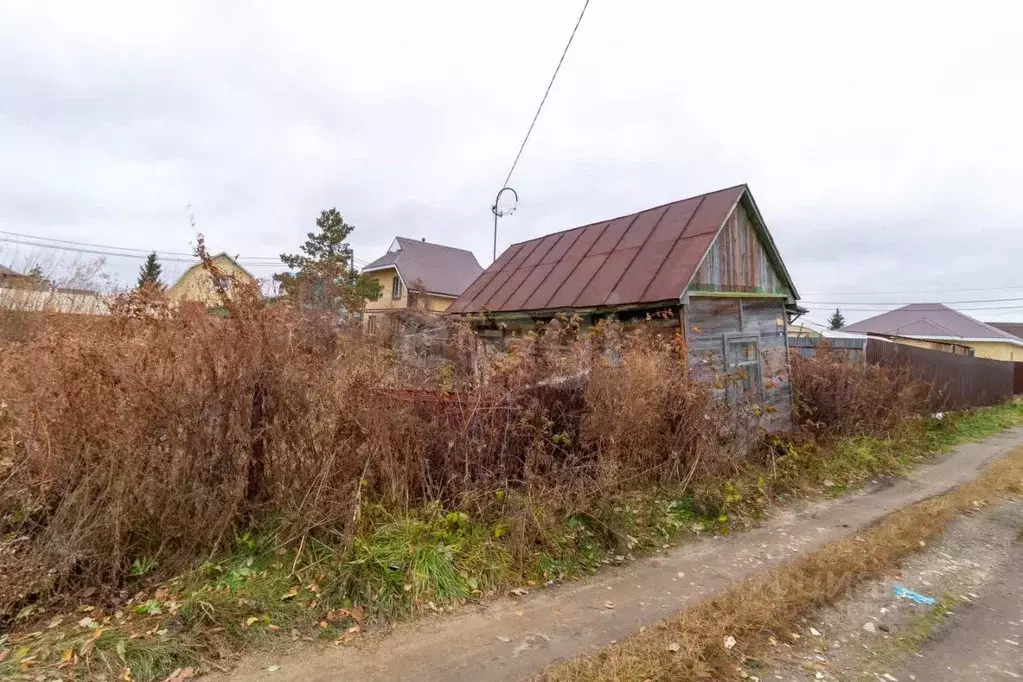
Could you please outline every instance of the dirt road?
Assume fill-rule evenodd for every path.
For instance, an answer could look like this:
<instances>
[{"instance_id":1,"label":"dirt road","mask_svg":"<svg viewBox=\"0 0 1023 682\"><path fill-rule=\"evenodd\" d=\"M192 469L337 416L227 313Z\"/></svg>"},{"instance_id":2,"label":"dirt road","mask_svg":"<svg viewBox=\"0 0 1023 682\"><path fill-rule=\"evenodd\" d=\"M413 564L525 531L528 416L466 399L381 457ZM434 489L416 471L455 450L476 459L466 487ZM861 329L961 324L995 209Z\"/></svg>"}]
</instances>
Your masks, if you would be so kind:
<instances>
[{"instance_id":1,"label":"dirt road","mask_svg":"<svg viewBox=\"0 0 1023 682\"><path fill-rule=\"evenodd\" d=\"M234 672L216 679L298 681L349 679L372 680L517 680L552 662L593 651L677 611L683 605L706 598L751 573L775 567L787 559L860 530L893 511L948 490L972 478L986 463L1023 443L1023 428L1016 428L980 443L967 444L933 463L918 468L909 478L871 488L857 495L778 513L760 529L727 538L708 538L690 542L661 554L604 572L590 580L536 592L521 598L503 599L450 616L441 616L398 627L390 634L356 647L308 648L283 657L255 656L244 660Z\"/></svg>"},{"instance_id":2,"label":"dirt road","mask_svg":"<svg viewBox=\"0 0 1023 682\"><path fill-rule=\"evenodd\" d=\"M1023 513L1018 513L1014 530L1017 534L1014 544L1005 561L999 562L999 570L986 581L979 599L961 603L953 616L912 658L895 677L901 680L914 680L991 682L1023 679L1023 538L1019 534L1023 529Z\"/></svg>"}]
</instances>

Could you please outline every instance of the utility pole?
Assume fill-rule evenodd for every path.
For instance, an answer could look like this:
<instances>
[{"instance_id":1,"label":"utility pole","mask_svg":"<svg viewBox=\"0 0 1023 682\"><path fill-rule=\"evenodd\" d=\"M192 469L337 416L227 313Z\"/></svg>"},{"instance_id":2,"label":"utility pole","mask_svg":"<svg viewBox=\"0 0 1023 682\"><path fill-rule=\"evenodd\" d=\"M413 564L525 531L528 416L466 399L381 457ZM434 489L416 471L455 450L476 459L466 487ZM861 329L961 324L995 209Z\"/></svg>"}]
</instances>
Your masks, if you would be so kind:
<instances>
[{"instance_id":1,"label":"utility pole","mask_svg":"<svg viewBox=\"0 0 1023 682\"><path fill-rule=\"evenodd\" d=\"M493 261L496 261L497 237L497 232L498 218L514 213L517 207L518 197L516 190L508 186L505 186L496 194L494 203L490 209L494 215L493 250ZM507 191L511 191L514 199L514 204L506 211L499 210L499 205L502 194Z\"/></svg>"}]
</instances>

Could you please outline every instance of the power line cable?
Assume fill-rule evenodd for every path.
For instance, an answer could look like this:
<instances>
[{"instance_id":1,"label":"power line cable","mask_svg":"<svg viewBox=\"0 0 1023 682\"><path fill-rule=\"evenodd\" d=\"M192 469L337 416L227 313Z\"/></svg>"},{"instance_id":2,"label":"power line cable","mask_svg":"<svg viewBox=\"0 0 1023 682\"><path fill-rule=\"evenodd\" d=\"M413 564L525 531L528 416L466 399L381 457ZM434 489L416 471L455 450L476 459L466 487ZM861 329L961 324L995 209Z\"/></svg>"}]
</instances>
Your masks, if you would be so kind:
<instances>
[{"instance_id":1,"label":"power line cable","mask_svg":"<svg viewBox=\"0 0 1023 682\"><path fill-rule=\"evenodd\" d=\"M843 292L839 291L817 292L804 292L808 296L856 296L879 295L891 295L925 293L950 293L955 292L978 291L1000 290L1023 289L1023 285L1018 285L1014 286L983 287L973 288L961 288L918 290L884 291L866 292Z\"/></svg>"},{"instance_id":2,"label":"power line cable","mask_svg":"<svg viewBox=\"0 0 1023 682\"><path fill-rule=\"evenodd\" d=\"M816 301L812 300L806 301L801 300L801 303L820 305L867 305L871 306L886 305L900 306L914 304L914 302L880 301ZM940 303L946 305L984 303L1007 302L1012 302L1023 301L1023 297L1014 297L1012 298L964 300L932 302L923 302L923 304L931 303L936 304Z\"/></svg>"},{"instance_id":3,"label":"power line cable","mask_svg":"<svg viewBox=\"0 0 1023 682\"><path fill-rule=\"evenodd\" d=\"M571 45L588 6L590 0L585 0L584 4L552 76L537 110L528 129L525 137L504 182L503 186L507 187L511 177L523 152L525 146L533 130L554 83Z\"/></svg>"},{"instance_id":4,"label":"power line cable","mask_svg":"<svg viewBox=\"0 0 1023 682\"><path fill-rule=\"evenodd\" d=\"M163 261L195 263L199 260L195 255L180 252L160 251L96 244L53 238L44 238L0 230L0 242L97 255L143 260L151 253L156 253ZM236 258L237 262L252 266L261 266L284 267L279 257L248 256ZM357 265L366 265L368 261L353 259ZM32 240L10 238L2 235L11 235Z\"/></svg>"},{"instance_id":5,"label":"power line cable","mask_svg":"<svg viewBox=\"0 0 1023 682\"><path fill-rule=\"evenodd\" d=\"M1023 310L1023 306L997 306L989 307L986 306L982 307L958 307L953 309L960 312L1002 310L1006 311ZM894 308L843 308L844 312L852 313L861 312L891 312ZM807 305L800 301L799 305L811 310L824 311L831 311L833 306L815 305ZM947 309L939 307L917 309L913 312L941 312Z\"/></svg>"}]
</instances>

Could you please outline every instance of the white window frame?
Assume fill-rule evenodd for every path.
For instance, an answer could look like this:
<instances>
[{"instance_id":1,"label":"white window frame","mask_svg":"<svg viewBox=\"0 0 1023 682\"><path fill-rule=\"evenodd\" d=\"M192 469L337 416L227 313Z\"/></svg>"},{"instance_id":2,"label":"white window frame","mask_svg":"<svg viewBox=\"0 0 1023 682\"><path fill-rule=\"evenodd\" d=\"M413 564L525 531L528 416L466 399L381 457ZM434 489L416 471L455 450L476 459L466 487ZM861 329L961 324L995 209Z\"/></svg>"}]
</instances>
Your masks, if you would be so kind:
<instances>
[{"instance_id":1,"label":"white window frame","mask_svg":"<svg viewBox=\"0 0 1023 682\"><path fill-rule=\"evenodd\" d=\"M730 399L735 399L747 395L758 401L763 400L764 388L763 372L760 349L760 334L740 333L723 333L723 342L724 364L726 372L729 376L728 394ZM731 349L732 344L753 343L755 359L735 362ZM740 380L732 375L740 368L745 369L747 379Z\"/></svg>"}]
</instances>

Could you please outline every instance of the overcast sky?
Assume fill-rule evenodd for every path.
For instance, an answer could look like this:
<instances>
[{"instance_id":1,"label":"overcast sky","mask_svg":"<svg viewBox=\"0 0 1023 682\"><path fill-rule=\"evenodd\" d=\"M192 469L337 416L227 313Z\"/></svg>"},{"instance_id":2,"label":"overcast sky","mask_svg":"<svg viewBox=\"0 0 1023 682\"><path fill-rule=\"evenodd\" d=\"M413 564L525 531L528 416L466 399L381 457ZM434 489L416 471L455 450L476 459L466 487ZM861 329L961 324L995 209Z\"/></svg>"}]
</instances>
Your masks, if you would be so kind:
<instances>
[{"instance_id":1,"label":"overcast sky","mask_svg":"<svg viewBox=\"0 0 1023 682\"><path fill-rule=\"evenodd\" d=\"M490 261L493 195L504 179L582 4L576 0L428 2L93 2L4 2L0 11L0 230L116 246L186 252L194 241L190 212L213 250L250 257L295 251L321 209L336 206L352 225L356 257L372 261L397 234L472 249L484 266ZM701 2L593 0L511 183L521 196L518 212L500 222L500 245L744 182L749 184L803 298L812 302L1020 299L1008 311L968 311L984 319L1023 319L1023 204L1018 200L1023 156L1023 9L1013 2ZM106 268L122 281L132 281L139 262L111 257ZM0 243L0 262L24 261L28 247ZM848 292L941 291L854 297ZM849 321L873 314L843 304ZM168 262L164 273L172 278L187 266Z\"/></svg>"}]
</instances>

